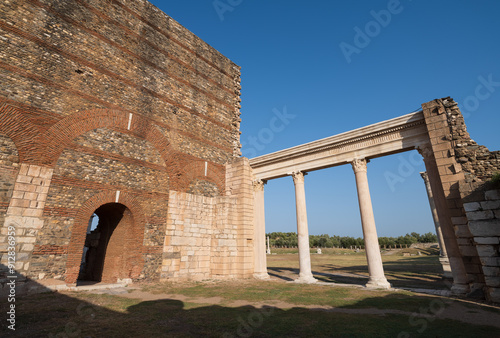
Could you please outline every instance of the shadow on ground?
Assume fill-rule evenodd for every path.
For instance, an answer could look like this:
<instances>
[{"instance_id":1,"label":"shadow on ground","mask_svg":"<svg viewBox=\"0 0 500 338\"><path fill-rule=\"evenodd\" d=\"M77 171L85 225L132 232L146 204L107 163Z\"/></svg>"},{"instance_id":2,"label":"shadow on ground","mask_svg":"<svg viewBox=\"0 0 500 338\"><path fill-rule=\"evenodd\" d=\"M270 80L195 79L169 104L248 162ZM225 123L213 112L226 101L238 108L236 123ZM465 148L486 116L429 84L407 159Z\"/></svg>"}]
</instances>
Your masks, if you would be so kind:
<instances>
[{"instance_id":1,"label":"shadow on ground","mask_svg":"<svg viewBox=\"0 0 500 338\"><path fill-rule=\"evenodd\" d=\"M0 336L13 337L196 337L200 336L213 337L316 337L359 337L438 336L442 337L469 336L491 337L500 336L500 328L475 325L448 319L436 319L435 314L448 311L448 305L438 298L414 297L396 297L392 294L366 298L353 304L332 309L296 307L286 309L270 306L241 306L237 307L197 304L170 299L162 299L150 301L122 297L118 294L95 294L84 292L61 294L63 293L46 292L26 295L16 295L15 310L15 331L8 328L7 302L2 301L2 320ZM426 310L426 317L421 317L417 312L394 310L390 306L399 308L398 302L405 305L405 309ZM485 323L500 322L498 312L491 312L496 319ZM43 292L43 286L32 281L32 286Z\"/></svg>"},{"instance_id":2,"label":"shadow on ground","mask_svg":"<svg viewBox=\"0 0 500 338\"><path fill-rule=\"evenodd\" d=\"M16 322L16 331L10 331L2 326L3 333L13 337L196 337L200 336L213 337L332 337L337 336L360 337L389 337L408 336L430 335L446 337L469 336L493 337L500 335L500 329L491 327L477 326L451 320L436 319L432 314L429 318L416 317L406 314L377 314L365 313L362 309L372 307L374 303L383 301L385 297L368 298L354 306L343 307L353 312L343 313L297 307L285 310L274 307L257 308L252 306L246 306L233 308L221 306L204 306L193 308L186 308L192 304L170 299L150 301L139 301L112 296L108 297L108 307L119 306L113 303L132 302L130 306L124 307L125 311L112 310L90 302L55 293L26 296L19 299ZM447 311L429 302L429 309L439 311Z\"/></svg>"},{"instance_id":3,"label":"shadow on ground","mask_svg":"<svg viewBox=\"0 0 500 338\"><path fill-rule=\"evenodd\" d=\"M449 289L449 284L441 276L442 272L436 270L436 265L432 262L423 261L421 257L417 260L410 258L399 260L395 262L383 262L386 277L393 287L435 289L440 289L444 290ZM334 264L323 264L317 267L320 271L315 269L312 272L315 278L323 282L358 285L365 285L368 281L368 269L366 265L348 266L338 266ZM298 277L299 269L287 267L278 267L268 267L268 272L270 276L286 281L292 281Z\"/></svg>"}]
</instances>

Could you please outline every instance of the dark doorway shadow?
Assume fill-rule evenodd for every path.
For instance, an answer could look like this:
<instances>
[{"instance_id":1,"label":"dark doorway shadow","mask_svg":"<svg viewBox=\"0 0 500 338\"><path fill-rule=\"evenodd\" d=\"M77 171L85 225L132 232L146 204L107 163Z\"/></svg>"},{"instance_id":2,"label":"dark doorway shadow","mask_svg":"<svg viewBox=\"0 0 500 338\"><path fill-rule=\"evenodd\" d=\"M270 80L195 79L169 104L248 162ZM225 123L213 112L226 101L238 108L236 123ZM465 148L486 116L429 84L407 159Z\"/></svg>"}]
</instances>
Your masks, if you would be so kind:
<instances>
[{"instance_id":1,"label":"dark doorway shadow","mask_svg":"<svg viewBox=\"0 0 500 338\"><path fill-rule=\"evenodd\" d=\"M122 219L126 208L123 204L115 203L109 203L101 206L94 213L98 220L97 226L92 230L92 217L89 222L84 247L77 285L87 285L97 283L102 281L102 277L108 245L116 228Z\"/></svg>"}]
</instances>

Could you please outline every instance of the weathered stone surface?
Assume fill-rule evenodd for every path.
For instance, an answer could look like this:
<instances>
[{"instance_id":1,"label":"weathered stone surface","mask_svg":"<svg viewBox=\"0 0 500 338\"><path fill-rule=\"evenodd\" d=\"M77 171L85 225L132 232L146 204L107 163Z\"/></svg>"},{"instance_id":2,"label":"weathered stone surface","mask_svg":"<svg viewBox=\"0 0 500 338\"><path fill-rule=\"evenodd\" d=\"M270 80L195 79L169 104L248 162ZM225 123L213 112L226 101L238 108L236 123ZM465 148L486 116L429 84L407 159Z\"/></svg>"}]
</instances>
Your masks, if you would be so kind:
<instances>
[{"instance_id":1,"label":"weathered stone surface","mask_svg":"<svg viewBox=\"0 0 500 338\"><path fill-rule=\"evenodd\" d=\"M481 204L477 202L470 202L468 203L464 203L463 205L466 212L470 212L475 211L482 210Z\"/></svg>"},{"instance_id":2,"label":"weathered stone surface","mask_svg":"<svg viewBox=\"0 0 500 338\"><path fill-rule=\"evenodd\" d=\"M492 219L494 220L472 221L469 222L469 228L472 234L476 237L500 236L500 219Z\"/></svg>"},{"instance_id":3,"label":"weathered stone surface","mask_svg":"<svg viewBox=\"0 0 500 338\"><path fill-rule=\"evenodd\" d=\"M500 241L499 237L474 237L474 242L476 242L478 244L488 244L495 245L500 243Z\"/></svg>"},{"instance_id":4,"label":"weathered stone surface","mask_svg":"<svg viewBox=\"0 0 500 338\"><path fill-rule=\"evenodd\" d=\"M494 287L496 288L500 287L500 278L497 277L499 276L485 276L485 284L490 287Z\"/></svg>"},{"instance_id":5,"label":"weathered stone surface","mask_svg":"<svg viewBox=\"0 0 500 338\"><path fill-rule=\"evenodd\" d=\"M500 266L500 257L479 257L482 265L485 266Z\"/></svg>"},{"instance_id":6,"label":"weathered stone surface","mask_svg":"<svg viewBox=\"0 0 500 338\"><path fill-rule=\"evenodd\" d=\"M485 266L484 268L483 266L483 272L486 278L487 277L500 277L500 267L489 267Z\"/></svg>"},{"instance_id":7,"label":"weathered stone surface","mask_svg":"<svg viewBox=\"0 0 500 338\"><path fill-rule=\"evenodd\" d=\"M483 211L479 211L467 212L467 217L469 221L484 220L492 219L494 218L494 214L493 211L489 210L485 210Z\"/></svg>"},{"instance_id":8,"label":"weathered stone surface","mask_svg":"<svg viewBox=\"0 0 500 338\"><path fill-rule=\"evenodd\" d=\"M481 205L482 210L496 210L500 209L500 200L496 200L492 201L485 201L480 203Z\"/></svg>"},{"instance_id":9,"label":"weathered stone surface","mask_svg":"<svg viewBox=\"0 0 500 338\"><path fill-rule=\"evenodd\" d=\"M477 252L475 247L473 246L460 246L460 252L461 252L463 256L477 256Z\"/></svg>"},{"instance_id":10,"label":"weathered stone surface","mask_svg":"<svg viewBox=\"0 0 500 338\"><path fill-rule=\"evenodd\" d=\"M485 196L486 200L490 200L492 201L496 200L500 200L500 190L490 190L485 192Z\"/></svg>"},{"instance_id":11,"label":"weathered stone surface","mask_svg":"<svg viewBox=\"0 0 500 338\"><path fill-rule=\"evenodd\" d=\"M499 253L498 248L497 246L489 245L477 245L476 247L478 255L481 257L491 257L498 256Z\"/></svg>"}]
</instances>

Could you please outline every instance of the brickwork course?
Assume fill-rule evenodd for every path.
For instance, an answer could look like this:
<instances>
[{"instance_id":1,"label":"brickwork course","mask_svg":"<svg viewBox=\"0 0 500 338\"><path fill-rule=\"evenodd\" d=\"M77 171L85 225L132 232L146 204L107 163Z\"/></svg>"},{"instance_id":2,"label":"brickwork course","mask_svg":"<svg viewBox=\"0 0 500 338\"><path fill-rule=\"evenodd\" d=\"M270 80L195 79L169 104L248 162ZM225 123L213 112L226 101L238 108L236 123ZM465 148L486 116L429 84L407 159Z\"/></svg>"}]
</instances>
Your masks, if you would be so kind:
<instances>
[{"instance_id":1,"label":"brickwork course","mask_svg":"<svg viewBox=\"0 0 500 338\"><path fill-rule=\"evenodd\" d=\"M85 245L90 252L88 259L93 260L100 241L108 243L104 260L89 273L108 283L123 279L157 280L168 277L248 276L252 268L247 264L246 269L229 268L228 264L244 261L245 249L238 248L242 231L229 221L238 192L227 193L226 176L236 169L232 163L240 157L240 68L165 14L146 1L114 0L20 0L0 3L0 77L0 220L3 225L0 243L6 243L7 226L15 226L17 233L17 270L33 280L54 278L74 284L79 276ZM90 217L100 209L99 230L87 236ZM6 245L1 244L2 264L7 264ZM120 210L116 223L110 217ZM223 253L228 255L228 261L220 260Z\"/></svg>"}]
</instances>

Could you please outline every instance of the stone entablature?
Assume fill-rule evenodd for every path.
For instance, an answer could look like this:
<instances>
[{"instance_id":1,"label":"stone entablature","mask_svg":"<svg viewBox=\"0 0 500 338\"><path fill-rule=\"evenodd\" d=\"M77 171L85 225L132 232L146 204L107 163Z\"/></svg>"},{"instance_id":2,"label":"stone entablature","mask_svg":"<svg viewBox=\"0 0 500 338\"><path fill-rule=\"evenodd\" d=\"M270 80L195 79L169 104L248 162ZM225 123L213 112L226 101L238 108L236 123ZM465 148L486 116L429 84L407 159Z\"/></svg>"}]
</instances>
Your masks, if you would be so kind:
<instances>
[{"instance_id":1,"label":"stone entablature","mask_svg":"<svg viewBox=\"0 0 500 338\"><path fill-rule=\"evenodd\" d=\"M269 179L287 176L290 172L299 171L310 171L350 163L356 158L372 158L414 149L424 144L428 144L429 140L422 112L416 112L361 128L326 138L250 159L254 175L258 179Z\"/></svg>"}]
</instances>

